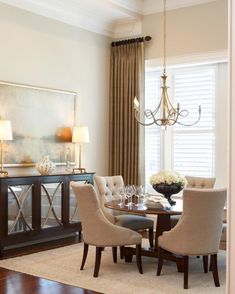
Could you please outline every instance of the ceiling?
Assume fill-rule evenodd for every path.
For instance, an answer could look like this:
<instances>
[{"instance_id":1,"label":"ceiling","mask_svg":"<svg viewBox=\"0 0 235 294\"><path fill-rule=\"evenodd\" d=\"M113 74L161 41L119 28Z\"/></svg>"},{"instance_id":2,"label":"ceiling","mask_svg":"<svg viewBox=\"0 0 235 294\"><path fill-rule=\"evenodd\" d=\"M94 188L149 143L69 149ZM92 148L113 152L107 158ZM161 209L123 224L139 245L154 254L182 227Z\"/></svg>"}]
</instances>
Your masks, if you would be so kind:
<instances>
[{"instance_id":1,"label":"ceiling","mask_svg":"<svg viewBox=\"0 0 235 294\"><path fill-rule=\"evenodd\" d=\"M0 2L14 6L31 12L40 15L53 19L78 27L94 32L112 37L121 37L121 32L119 31L116 35L117 26L121 24L136 23L140 22L143 15L151 14L162 11L163 0L19 0L0 0ZM217 0L167 0L167 7L168 10L212 2ZM123 31L123 36L126 34Z\"/></svg>"}]
</instances>

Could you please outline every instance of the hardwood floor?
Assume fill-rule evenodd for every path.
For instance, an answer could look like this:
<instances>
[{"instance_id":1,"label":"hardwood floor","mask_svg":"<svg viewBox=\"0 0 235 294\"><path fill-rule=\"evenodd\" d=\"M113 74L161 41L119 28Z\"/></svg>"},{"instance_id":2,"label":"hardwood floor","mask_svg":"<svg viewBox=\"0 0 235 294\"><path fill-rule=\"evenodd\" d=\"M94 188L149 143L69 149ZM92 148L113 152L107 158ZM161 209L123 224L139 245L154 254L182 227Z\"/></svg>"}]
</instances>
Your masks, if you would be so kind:
<instances>
[{"instance_id":1,"label":"hardwood floor","mask_svg":"<svg viewBox=\"0 0 235 294\"><path fill-rule=\"evenodd\" d=\"M0 267L0 294L101 294L98 292L86 289L71 286L37 277L1 268ZM9 250L4 254L4 258L8 258L13 257L20 256L37 252L74 244L81 242L79 236L74 237L70 237L55 241L47 242L46 243L28 246L24 248L13 249Z\"/></svg>"},{"instance_id":2,"label":"hardwood floor","mask_svg":"<svg viewBox=\"0 0 235 294\"><path fill-rule=\"evenodd\" d=\"M0 268L0 293L3 294L61 294L99 294L93 291L75 287L66 285L56 282L28 275Z\"/></svg>"},{"instance_id":3,"label":"hardwood floor","mask_svg":"<svg viewBox=\"0 0 235 294\"><path fill-rule=\"evenodd\" d=\"M21 273L1 268L0 269L0 294L64 294L100 294L100 292L96 292L91 290L85 289L80 288L67 285L57 282L44 279L26 274ZM75 237L71 237L61 240L34 245L23 248L18 249L14 249L7 251L4 257L7 258L25 255L26 254L35 253L41 251L60 247L75 244L81 241L78 235ZM221 242L220 249L226 250L226 242Z\"/></svg>"}]
</instances>

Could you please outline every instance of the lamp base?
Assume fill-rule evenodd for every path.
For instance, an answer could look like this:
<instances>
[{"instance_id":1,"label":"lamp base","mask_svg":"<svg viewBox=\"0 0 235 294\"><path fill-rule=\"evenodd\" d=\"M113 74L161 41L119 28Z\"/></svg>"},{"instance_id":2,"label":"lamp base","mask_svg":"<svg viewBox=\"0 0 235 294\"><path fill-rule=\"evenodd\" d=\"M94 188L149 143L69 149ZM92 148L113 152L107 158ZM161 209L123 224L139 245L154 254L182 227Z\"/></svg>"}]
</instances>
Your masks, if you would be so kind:
<instances>
[{"instance_id":1,"label":"lamp base","mask_svg":"<svg viewBox=\"0 0 235 294\"><path fill-rule=\"evenodd\" d=\"M84 168L73 168L73 173L77 173L75 172L82 173L86 173L86 169Z\"/></svg>"},{"instance_id":2,"label":"lamp base","mask_svg":"<svg viewBox=\"0 0 235 294\"><path fill-rule=\"evenodd\" d=\"M0 177L7 177L8 176L8 172L6 171L1 170L0 173Z\"/></svg>"}]
</instances>

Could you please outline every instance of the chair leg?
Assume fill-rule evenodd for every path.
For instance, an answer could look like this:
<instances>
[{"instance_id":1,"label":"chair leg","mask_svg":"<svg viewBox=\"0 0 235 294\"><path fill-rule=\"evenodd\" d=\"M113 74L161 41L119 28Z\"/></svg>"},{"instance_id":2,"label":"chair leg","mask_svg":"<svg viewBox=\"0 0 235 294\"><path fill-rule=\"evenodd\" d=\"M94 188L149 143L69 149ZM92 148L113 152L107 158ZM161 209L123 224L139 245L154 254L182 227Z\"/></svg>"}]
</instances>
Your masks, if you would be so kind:
<instances>
[{"instance_id":1,"label":"chair leg","mask_svg":"<svg viewBox=\"0 0 235 294\"><path fill-rule=\"evenodd\" d=\"M188 256L184 256L183 258L184 266L184 289L188 289L188 264L189 260Z\"/></svg>"},{"instance_id":2,"label":"chair leg","mask_svg":"<svg viewBox=\"0 0 235 294\"><path fill-rule=\"evenodd\" d=\"M157 272L157 276L161 276L160 275L162 269L163 263L163 258L164 248L163 250L160 246L158 252L158 263Z\"/></svg>"},{"instance_id":3,"label":"chair leg","mask_svg":"<svg viewBox=\"0 0 235 294\"><path fill-rule=\"evenodd\" d=\"M209 267L209 271L212 271L212 264L211 266L212 260L210 256L210 263L209 261L210 266Z\"/></svg>"},{"instance_id":4,"label":"chair leg","mask_svg":"<svg viewBox=\"0 0 235 294\"><path fill-rule=\"evenodd\" d=\"M112 251L113 261L115 263L117 263L117 247L112 247Z\"/></svg>"},{"instance_id":5,"label":"chair leg","mask_svg":"<svg viewBox=\"0 0 235 294\"><path fill-rule=\"evenodd\" d=\"M136 245L136 260L138 269L140 274L143 274L142 265L141 250L141 244L137 244L139 245Z\"/></svg>"},{"instance_id":6,"label":"chair leg","mask_svg":"<svg viewBox=\"0 0 235 294\"><path fill-rule=\"evenodd\" d=\"M83 254L82 263L80 269L81 270L83 270L86 260L89 246L88 244L84 243L84 247Z\"/></svg>"},{"instance_id":7,"label":"chair leg","mask_svg":"<svg viewBox=\"0 0 235 294\"><path fill-rule=\"evenodd\" d=\"M203 263L204 273L208 273L208 257L209 256L205 255L203 257Z\"/></svg>"},{"instance_id":8,"label":"chair leg","mask_svg":"<svg viewBox=\"0 0 235 294\"><path fill-rule=\"evenodd\" d=\"M219 278L218 274L217 259L217 254L213 254L212 256L211 254L211 267L214 280L215 286L218 287L220 286Z\"/></svg>"},{"instance_id":9,"label":"chair leg","mask_svg":"<svg viewBox=\"0 0 235 294\"><path fill-rule=\"evenodd\" d=\"M121 246L120 249L120 259L123 259L124 257L124 246Z\"/></svg>"},{"instance_id":10,"label":"chair leg","mask_svg":"<svg viewBox=\"0 0 235 294\"><path fill-rule=\"evenodd\" d=\"M96 254L95 265L93 277L98 277L100 265L101 258L101 254L103 250L103 247L96 247Z\"/></svg>"},{"instance_id":11,"label":"chair leg","mask_svg":"<svg viewBox=\"0 0 235 294\"><path fill-rule=\"evenodd\" d=\"M154 237L153 228L149 228L148 234L149 238L149 243L151 248L153 248L154 247L153 240Z\"/></svg>"}]
</instances>

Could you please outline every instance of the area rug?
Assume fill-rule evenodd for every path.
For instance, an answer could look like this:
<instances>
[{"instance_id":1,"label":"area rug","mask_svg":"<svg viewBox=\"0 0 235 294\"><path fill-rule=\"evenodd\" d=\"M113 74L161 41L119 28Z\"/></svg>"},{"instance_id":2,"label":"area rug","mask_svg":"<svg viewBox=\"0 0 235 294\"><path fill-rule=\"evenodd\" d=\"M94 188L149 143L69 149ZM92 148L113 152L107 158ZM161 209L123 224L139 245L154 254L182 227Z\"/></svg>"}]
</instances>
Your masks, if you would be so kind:
<instances>
[{"instance_id":1,"label":"area rug","mask_svg":"<svg viewBox=\"0 0 235 294\"><path fill-rule=\"evenodd\" d=\"M154 293L163 294L194 293L207 294L226 293L225 281L226 279L226 251L220 251L218 256L219 274L221 287L215 288L211 272L204 274L203 269L202 259L190 258L189 271L189 290L183 290L183 274L177 272L176 265L170 262L165 262L162 271L161 276L156 277L157 259L143 256L143 267L144 275L139 275L134 258L132 263L126 263L122 260L118 259L117 265L112 262L112 253L110 248L106 248L102 254L102 258L99 276L98 278L93 278L93 274L95 255L95 248L90 246L86 263L84 270L80 272L80 267L83 250L83 243L73 245L59 248L19 257L7 259L0 261L0 267L36 276L70 285L76 286L109 294L150 294Z\"/></svg>"}]
</instances>

